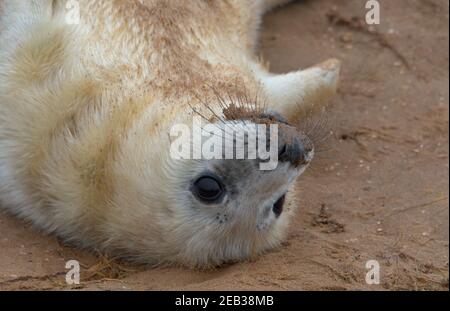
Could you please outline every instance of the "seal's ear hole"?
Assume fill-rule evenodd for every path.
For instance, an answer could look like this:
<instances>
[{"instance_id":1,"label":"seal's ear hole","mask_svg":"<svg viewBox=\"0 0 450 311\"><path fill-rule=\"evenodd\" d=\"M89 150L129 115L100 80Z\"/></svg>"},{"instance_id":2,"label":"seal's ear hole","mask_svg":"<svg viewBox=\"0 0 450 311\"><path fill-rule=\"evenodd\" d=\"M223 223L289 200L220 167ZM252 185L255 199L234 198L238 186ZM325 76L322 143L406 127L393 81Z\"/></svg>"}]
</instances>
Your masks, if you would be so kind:
<instances>
[{"instance_id":1,"label":"seal's ear hole","mask_svg":"<svg viewBox=\"0 0 450 311\"><path fill-rule=\"evenodd\" d=\"M195 180L191 186L191 191L198 200L202 202L207 204L220 203L222 200L225 193L225 189L221 180L218 176L210 173L206 173Z\"/></svg>"}]
</instances>

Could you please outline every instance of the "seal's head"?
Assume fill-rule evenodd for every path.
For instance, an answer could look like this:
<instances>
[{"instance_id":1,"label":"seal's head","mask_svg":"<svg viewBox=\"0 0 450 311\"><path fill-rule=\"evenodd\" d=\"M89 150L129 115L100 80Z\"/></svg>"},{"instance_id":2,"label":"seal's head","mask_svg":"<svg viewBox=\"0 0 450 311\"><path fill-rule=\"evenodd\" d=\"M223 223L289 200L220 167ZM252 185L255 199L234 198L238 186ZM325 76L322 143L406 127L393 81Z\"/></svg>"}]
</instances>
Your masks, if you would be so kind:
<instances>
[{"instance_id":1,"label":"seal's head","mask_svg":"<svg viewBox=\"0 0 450 311\"><path fill-rule=\"evenodd\" d=\"M220 130L213 131L209 137L209 144L204 140L203 151L211 146L218 148L223 145L224 149L222 156L217 159L204 159L208 154L197 160L179 161L177 166L178 177L174 188L178 194L175 204L180 219L177 231L184 240L179 251L184 260L201 266L245 259L277 246L284 236L288 222L296 205L287 203L286 196L297 177L306 169L314 156L314 146L308 137L275 115L266 114L253 120L239 119L220 127L226 137L233 128L235 136L229 159L226 158L227 148L226 138L221 137ZM257 151L250 157L251 148L265 140L263 148L269 152L264 155ZM239 158L239 142L243 143L241 158ZM256 140L256 144L250 144L252 133ZM265 131L261 133L261 126Z\"/></svg>"},{"instance_id":2,"label":"seal's head","mask_svg":"<svg viewBox=\"0 0 450 311\"><path fill-rule=\"evenodd\" d=\"M249 112L229 105L225 110L211 104L218 111L213 118L201 117L195 111L167 127L170 136L163 129L157 139L145 132L138 123L127 141L132 145L122 147L125 151L134 150L123 154L123 158L116 161L121 167L117 171L121 177L120 186L116 188L115 206L114 219L109 219L108 224L120 222L115 227L125 239L126 248L141 250L133 256L140 260L148 262L148 258L156 258L155 263L180 263L194 267L209 267L253 257L278 245L285 235L287 226L296 206L292 201L293 195L289 191L298 176L304 172L314 156L314 146L310 139L276 112L269 109L254 109ZM173 155L183 147L187 148L187 156ZM122 206L130 206L124 211ZM130 247L130 243L139 245Z\"/></svg>"}]
</instances>

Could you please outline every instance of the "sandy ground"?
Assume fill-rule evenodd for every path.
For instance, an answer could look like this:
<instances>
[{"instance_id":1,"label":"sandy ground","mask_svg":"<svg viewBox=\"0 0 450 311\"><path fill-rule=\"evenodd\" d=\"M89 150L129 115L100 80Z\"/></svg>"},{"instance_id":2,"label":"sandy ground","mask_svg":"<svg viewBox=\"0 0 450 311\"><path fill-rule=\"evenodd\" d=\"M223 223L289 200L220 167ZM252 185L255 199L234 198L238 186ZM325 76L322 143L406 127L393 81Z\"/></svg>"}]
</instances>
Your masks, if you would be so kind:
<instances>
[{"instance_id":1,"label":"sandy ground","mask_svg":"<svg viewBox=\"0 0 450 311\"><path fill-rule=\"evenodd\" d=\"M448 290L449 218L448 159L449 65L448 0L381 0L381 25L371 29L364 23L365 9L363 0L313 0L299 2L272 13L266 18L262 39L262 53L274 72L284 72L311 65L331 57L338 57L344 61L341 87L328 117L333 133L314 165L298 183L298 194L302 203L298 214L291 227L289 237L282 247L254 261L225 266L214 271L202 272L178 268L150 269L122 264L60 244L54 237L43 236L25 224L0 213L0 290L30 289L137 290L371 290ZM82 285L70 287L65 284L65 261L77 258L82 264ZM365 281L367 260L378 260L381 268L381 284L369 286Z\"/></svg>"}]
</instances>

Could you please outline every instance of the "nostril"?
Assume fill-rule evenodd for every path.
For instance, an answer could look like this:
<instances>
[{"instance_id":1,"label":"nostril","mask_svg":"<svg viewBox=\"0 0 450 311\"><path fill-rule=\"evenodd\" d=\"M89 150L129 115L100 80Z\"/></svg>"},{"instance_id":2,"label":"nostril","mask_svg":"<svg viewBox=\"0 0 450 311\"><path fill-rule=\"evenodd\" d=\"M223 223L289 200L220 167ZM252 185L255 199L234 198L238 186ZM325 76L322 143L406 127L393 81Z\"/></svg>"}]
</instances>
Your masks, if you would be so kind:
<instances>
[{"instance_id":1,"label":"nostril","mask_svg":"<svg viewBox=\"0 0 450 311\"><path fill-rule=\"evenodd\" d=\"M275 202L272 209L274 213L277 218L280 216L283 211L283 209L285 201L285 195L282 196L282 197Z\"/></svg>"},{"instance_id":2,"label":"nostril","mask_svg":"<svg viewBox=\"0 0 450 311\"><path fill-rule=\"evenodd\" d=\"M281 149L280 148L279 155L279 159L283 158L286 155L287 151L287 146L285 143Z\"/></svg>"},{"instance_id":3,"label":"nostril","mask_svg":"<svg viewBox=\"0 0 450 311\"><path fill-rule=\"evenodd\" d=\"M305 160L306 152L304 147L302 143L297 139L295 139L292 143L286 144L283 145L279 152L279 160L283 162L289 162L294 165L297 166L303 164L304 164Z\"/></svg>"}]
</instances>

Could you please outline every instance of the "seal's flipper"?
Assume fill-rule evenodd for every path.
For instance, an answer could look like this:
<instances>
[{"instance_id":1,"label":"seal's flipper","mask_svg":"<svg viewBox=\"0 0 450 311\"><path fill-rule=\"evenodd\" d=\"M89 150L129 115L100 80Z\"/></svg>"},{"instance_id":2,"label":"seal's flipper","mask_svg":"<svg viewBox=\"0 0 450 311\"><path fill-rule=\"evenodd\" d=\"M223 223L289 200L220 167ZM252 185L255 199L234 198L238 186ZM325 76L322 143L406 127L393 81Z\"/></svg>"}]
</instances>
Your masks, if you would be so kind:
<instances>
[{"instance_id":1,"label":"seal's flipper","mask_svg":"<svg viewBox=\"0 0 450 311\"><path fill-rule=\"evenodd\" d=\"M332 59L325 62L305 70L290 73L282 75L269 75L262 80L273 109L277 111L289 119L296 119L303 111L314 110L323 107L336 92L338 83L341 64L340 60Z\"/></svg>"}]
</instances>

